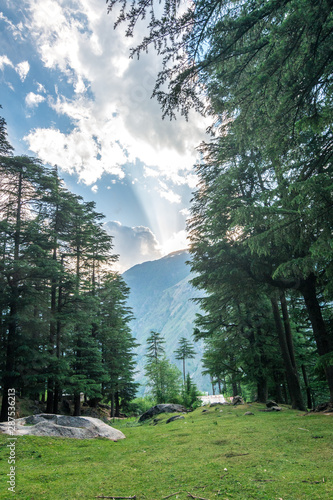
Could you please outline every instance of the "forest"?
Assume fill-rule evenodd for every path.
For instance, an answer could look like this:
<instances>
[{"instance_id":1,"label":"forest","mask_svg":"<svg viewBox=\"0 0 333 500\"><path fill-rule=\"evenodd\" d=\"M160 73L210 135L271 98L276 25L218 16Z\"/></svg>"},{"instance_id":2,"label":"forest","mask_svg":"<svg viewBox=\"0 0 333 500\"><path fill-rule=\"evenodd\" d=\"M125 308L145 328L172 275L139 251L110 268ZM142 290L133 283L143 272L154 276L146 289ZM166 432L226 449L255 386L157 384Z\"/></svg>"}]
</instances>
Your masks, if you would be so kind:
<instances>
[{"instance_id":1,"label":"forest","mask_svg":"<svg viewBox=\"0 0 333 500\"><path fill-rule=\"evenodd\" d=\"M0 144L1 149L0 170L1 183L0 200L1 221L0 226L1 261L0 295L1 307L1 374L2 400L1 421L7 420L8 389L16 389L17 395L39 401L42 394L47 394L46 409L47 413L58 413L62 394L73 395L75 415L80 415L80 392L92 403L105 397L111 402L112 414L119 413L120 400L126 405L135 395L133 347L135 343L128 325L132 315L126 304L129 289L119 274L112 272L112 264L118 257L112 254L112 239L103 228L103 215L95 211L94 203L86 202L66 189L58 175L57 167L47 168L34 158L12 156L12 149L7 140L5 121L1 119Z\"/></svg>"},{"instance_id":2,"label":"forest","mask_svg":"<svg viewBox=\"0 0 333 500\"><path fill-rule=\"evenodd\" d=\"M173 119L180 113L187 118L192 107L211 119L210 139L200 145L201 163L196 167L199 183L193 197L188 229L190 237L191 269L196 275L192 282L205 296L198 300L204 312L197 320L193 337L206 340L204 362L207 370L220 385L227 380L232 386L233 396L242 390L241 384L249 386L259 401L266 401L268 395L302 410L317 403L313 399L333 398L332 243L332 107L333 29L332 2L303 0L233 2L217 0L198 1L185 5L177 0L162 2L162 6L152 0L130 3L125 0L108 0L109 11L121 6L116 26L125 24L127 36L132 37L138 25L146 27L146 34L130 54L136 57L149 50L156 50L164 62L152 94L160 102L163 117Z\"/></svg>"},{"instance_id":3,"label":"forest","mask_svg":"<svg viewBox=\"0 0 333 500\"><path fill-rule=\"evenodd\" d=\"M152 94L160 103L164 119L188 116L192 108L211 119L206 141L200 145L201 161L195 168L198 179L188 224L193 285L202 291L201 309L194 326L194 340L205 339L204 367L222 390L264 402L270 397L301 411L333 398L333 336L332 187L333 27L332 2L328 0L243 1L199 0L195 2L140 0L130 3L125 0L107 0L109 10L118 9L116 26L125 24L130 38L140 22L147 26L146 35L130 54L139 56L147 50L156 50L164 63ZM125 304L129 291L121 276L112 271L112 241L103 228L103 215L95 211L95 205L65 190L56 167L45 167L38 159L14 156L7 138L5 119L0 120L0 213L1 276L0 281L1 322L1 386L3 395L1 420L6 420L8 388L17 388L22 396L38 398L40 393L47 390L47 412L58 412L59 394L73 394L76 414L80 412L80 392L88 398L110 401L112 410L126 407L136 394L134 344L129 325L132 313Z\"/></svg>"}]
</instances>

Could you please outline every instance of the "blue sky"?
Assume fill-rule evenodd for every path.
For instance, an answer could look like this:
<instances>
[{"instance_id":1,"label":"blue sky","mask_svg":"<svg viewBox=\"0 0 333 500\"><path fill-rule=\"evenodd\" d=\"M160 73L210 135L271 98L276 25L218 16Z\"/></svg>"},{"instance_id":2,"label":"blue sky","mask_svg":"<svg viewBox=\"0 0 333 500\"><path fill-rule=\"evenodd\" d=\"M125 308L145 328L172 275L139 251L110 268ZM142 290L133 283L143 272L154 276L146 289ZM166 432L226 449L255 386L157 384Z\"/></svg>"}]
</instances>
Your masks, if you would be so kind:
<instances>
[{"instance_id":1,"label":"blue sky","mask_svg":"<svg viewBox=\"0 0 333 500\"><path fill-rule=\"evenodd\" d=\"M113 31L114 15L107 15L105 0L22 0L14 5L13 0L0 0L0 103L3 108L0 113L6 120L9 138L17 154L26 154L39 157L45 164L57 165L69 190L97 203L97 210L105 214L107 230L114 236L115 251L120 254L118 269L122 271L137 263L158 258L166 254L186 247L185 224L192 192L196 184L193 166L197 159L195 149L204 138L205 121L193 112L188 122L180 116L176 121L162 120L158 103L150 97L161 61L153 51L138 60L129 60L129 48L137 41L125 38L123 28ZM142 35L140 26L136 35L138 41Z\"/></svg>"}]
</instances>

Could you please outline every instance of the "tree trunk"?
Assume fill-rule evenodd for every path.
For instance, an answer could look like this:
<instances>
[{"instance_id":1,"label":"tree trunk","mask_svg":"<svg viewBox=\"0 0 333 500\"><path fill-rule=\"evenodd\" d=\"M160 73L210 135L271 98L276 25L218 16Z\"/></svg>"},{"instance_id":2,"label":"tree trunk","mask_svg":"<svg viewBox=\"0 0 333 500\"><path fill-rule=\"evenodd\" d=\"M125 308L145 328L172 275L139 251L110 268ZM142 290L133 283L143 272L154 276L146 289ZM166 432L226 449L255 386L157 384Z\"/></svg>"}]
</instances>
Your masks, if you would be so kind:
<instances>
[{"instance_id":1,"label":"tree trunk","mask_svg":"<svg viewBox=\"0 0 333 500\"><path fill-rule=\"evenodd\" d=\"M261 403L266 403L268 398L268 394L267 379L264 377L257 377L257 401Z\"/></svg>"},{"instance_id":2,"label":"tree trunk","mask_svg":"<svg viewBox=\"0 0 333 500\"><path fill-rule=\"evenodd\" d=\"M290 400L288 396L288 392L285 380L285 376L284 379L284 380L282 384L282 389L284 397L284 400L286 404L290 404Z\"/></svg>"},{"instance_id":3,"label":"tree trunk","mask_svg":"<svg viewBox=\"0 0 333 500\"><path fill-rule=\"evenodd\" d=\"M54 391L53 404L53 408L52 413L57 414L58 414L59 408L59 402L61 393L60 386L58 381L56 381L55 384Z\"/></svg>"},{"instance_id":4,"label":"tree trunk","mask_svg":"<svg viewBox=\"0 0 333 500\"><path fill-rule=\"evenodd\" d=\"M287 403L282 394L282 389L280 377L278 373L274 372L273 371L273 376L275 387L275 398L277 402L282 402Z\"/></svg>"},{"instance_id":5,"label":"tree trunk","mask_svg":"<svg viewBox=\"0 0 333 500\"><path fill-rule=\"evenodd\" d=\"M296 369L297 369L296 364L295 354L292 333L290 324L288 308L286 299L285 294L283 291L280 296L280 301L283 319L285 334L290 358L292 366Z\"/></svg>"},{"instance_id":6,"label":"tree trunk","mask_svg":"<svg viewBox=\"0 0 333 500\"><path fill-rule=\"evenodd\" d=\"M276 298L272 298L271 301L272 307L276 328L278 335L281 352L286 372L287 378L287 383L291 399L292 408L304 411L306 410L303 400L297 372L291 361L288 345L286 338L285 332L283 327L280 315L279 307Z\"/></svg>"},{"instance_id":7,"label":"tree trunk","mask_svg":"<svg viewBox=\"0 0 333 500\"><path fill-rule=\"evenodd\" d=\"M74 394L74 416L80 416L81 414L81 408L80 393L76 394Z\"/></svg>"},{"instance_id":8,"label":"tree trunk","mask_svg":"<svg viewBox=\"0 0 333 500\"><path fill-rule=\"evenodd\" d=\"M210 376L211 385L212 387L212 392L214 396L215 394L215 386L213 382L213 378L214 377Z\"/></svg>"},{"instance_id":9,"label":"tree trunk","mask_svg":"<svg viewBox=\"0 0 333 500\"><path fill-rule=\"evenodd\" d=\"M238 393L237 380L236 382L235 378L233 373L231 377L232 391L233 397L238 396L236 395L240 395Z\"/></svg>"},{"instance_id":10,"label":"tree trunk","mask_svg":"<svg viewBox=\"0 0 333 500\"><path fill-rule=\"evenodd\" d=\"M308 380L306 372L305 366L303 363L301 366L303 377L304 383L306 388L307 400L307 406L310 410L312 408L312 404L311 391L310 387L308 383Z\"/></svg>"},{"instance_id":11,"label":"tree trunk","mask_svg":"<svg viewBox=\"0 0 333 500\"><path fill-rule=\"evenodd\" d=\"M112 390L111 397L111 408L110 415L113 419L115 416L115 396L113 391Z\"/></svg>"},{"instance_id":12,"label":"tree trunk","mask_svg":"<svg viewBox=\"0 0 333 500\"><path fill-rule=\"evenodd\" d=\"M120 392L116 391L115 396L115 416L119 418L120 416L120 404L119 393Z\"/></svg>"},{"instance_id":13,"label":"tree trunk","mask_svg":"<svg viewBox=\"0 0 333 500\"><path fill-rule=\"evenodd\" d=\"M333 351L333 341L328 332L322 315L321 308L316 295L316 276L312 273L301 285L299 289L303 296L313 331L319 356L325 356ZM330 393L330 400L333 401L333 366L326 363L324 363L324 370Z\"/></svg>"},{"instance_id":14,"label":"tree trunk","mask_svg":"<svg viewBox=\"0 0 333 500\"><path fill-rule=\"evenodd\" d=\"M47 403L46 412L49 413L53 413L54 397L54 382L52 378L50 376L47 380Z\"/></svg>"}]
</instances>

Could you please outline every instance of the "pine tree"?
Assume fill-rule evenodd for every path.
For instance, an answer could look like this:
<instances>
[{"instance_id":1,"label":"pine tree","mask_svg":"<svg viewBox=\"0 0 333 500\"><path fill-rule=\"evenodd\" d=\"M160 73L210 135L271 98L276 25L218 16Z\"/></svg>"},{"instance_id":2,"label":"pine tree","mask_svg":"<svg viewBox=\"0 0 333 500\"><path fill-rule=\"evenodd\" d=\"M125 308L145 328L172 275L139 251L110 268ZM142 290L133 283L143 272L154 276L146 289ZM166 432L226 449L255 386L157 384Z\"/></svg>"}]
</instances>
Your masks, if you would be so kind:
<instances>
[{"instance_id":1,"label":"pine tree","mask_svg":"<svg viewBox=\"0 0 333 500\"><path fill-rule=\"evenodd\" d=\"M190 343L185 337L181 337L179 341L179 345L178 350L174 351L176 355L176 359L181 360L182 360L183 364L183 374L184 386L185 388L186 380L185 378L186 374L186 369L185 365L186 359L190 359L195 357L196 352L194 350L193 344Z\"/></svg>"},{"instance_id":2,"label":"pine tree","mask_svg":"<svg viewBox=\"0 0 333 500\"><path fill-rule=\"evenodd\" d=\"M177 368L169 362L165 355L165 351L163 345L165 341L161 334L155 331L150 331L151 335L147 339L147 351L146 355L147 361L145 365L145 375L148 379L148 384L151 388L153 396L157 403L161 403L176 402L180 392L180 378L181 374Z\"/></svg>"}]
</instances>

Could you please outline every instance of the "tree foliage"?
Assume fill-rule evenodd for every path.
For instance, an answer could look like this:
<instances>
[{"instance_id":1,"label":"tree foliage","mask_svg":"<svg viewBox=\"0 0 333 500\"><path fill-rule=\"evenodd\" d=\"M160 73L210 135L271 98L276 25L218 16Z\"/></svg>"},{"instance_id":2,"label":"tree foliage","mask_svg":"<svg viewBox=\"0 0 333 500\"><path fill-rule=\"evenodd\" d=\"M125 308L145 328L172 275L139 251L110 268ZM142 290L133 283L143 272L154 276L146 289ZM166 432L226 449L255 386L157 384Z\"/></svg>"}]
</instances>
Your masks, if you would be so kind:
<instances>
[{"instance_id":1,"label":"tree foliage","mask_svg":"<svg viewBox=\"0 0 333 500\"><path fill-rule=\"evenodd\" d=\"M36 159L2 154L0 158L0 237L1 259L0 297L1 317L0 331L2 346L0 358L2 397L1 420L7 420L8 388L15 388L19 395L36 398L47 393L47 411L56 413L63 393L73 394L76 414L80 413L80 394L91 400L106 398L116 402L117 411L134 397L136 389L134 378L135 367L133 349L136 345L128 325L132 315L126 304L129 291L121 277L110 269L117 256L112 254L112 241L103 228L103 215L96 212L94 203L86 202L65 189L56 169L48 169ZM6 145L6 132L1 128L1 153L10 153L10 147Z\"/></svg>"},{"instance_id":2,"label":"tree foliage","mask_svg":"<svg viewBox=\"0 0 333 500\"><path fill-rule=\"evenodd\" d=\"M191 235L192 268L198 275L192 282L209 294L201 302L207 315L199 317L197 335L206 337L210 344L205 363L217 373L222 373L214 353L220 342L230 374L239 379L251 372L251 362L246 364L242 351L246 345L247 358L265 360L262 373L266 380L282 377L267 372L269 353L257 332L276 331L270 340L279 347L283 369L287 374L290 394L295 407L303 408L299 379L300 367L295 355L296 332L291 325L289 309L293 297L301 298L303 315L311 326L321 365L333 398L333 346L331 313L332 283L332 117L333 15L331 1L289 0L281 2L270 0L251 2L210 0L191 3L185 6L178 0L159 2L143 0L129 4L126 0L109 0L109 8L122 5L116 24L127 23L127 36L132 35L136 25L146 24L147 34L131 54L139 54L153 46L163 58L163 67L157 78L153 93L161 104L164 115L174 116L179 110L186 115L191 107L212 115L212 140L201 146L203 162L198 168L199 186L195 194L189 230ZM252 381L259 377L260 370L252 371ZM251 294L257 298L257 312Z\"/></svg>"}]
</instances>

